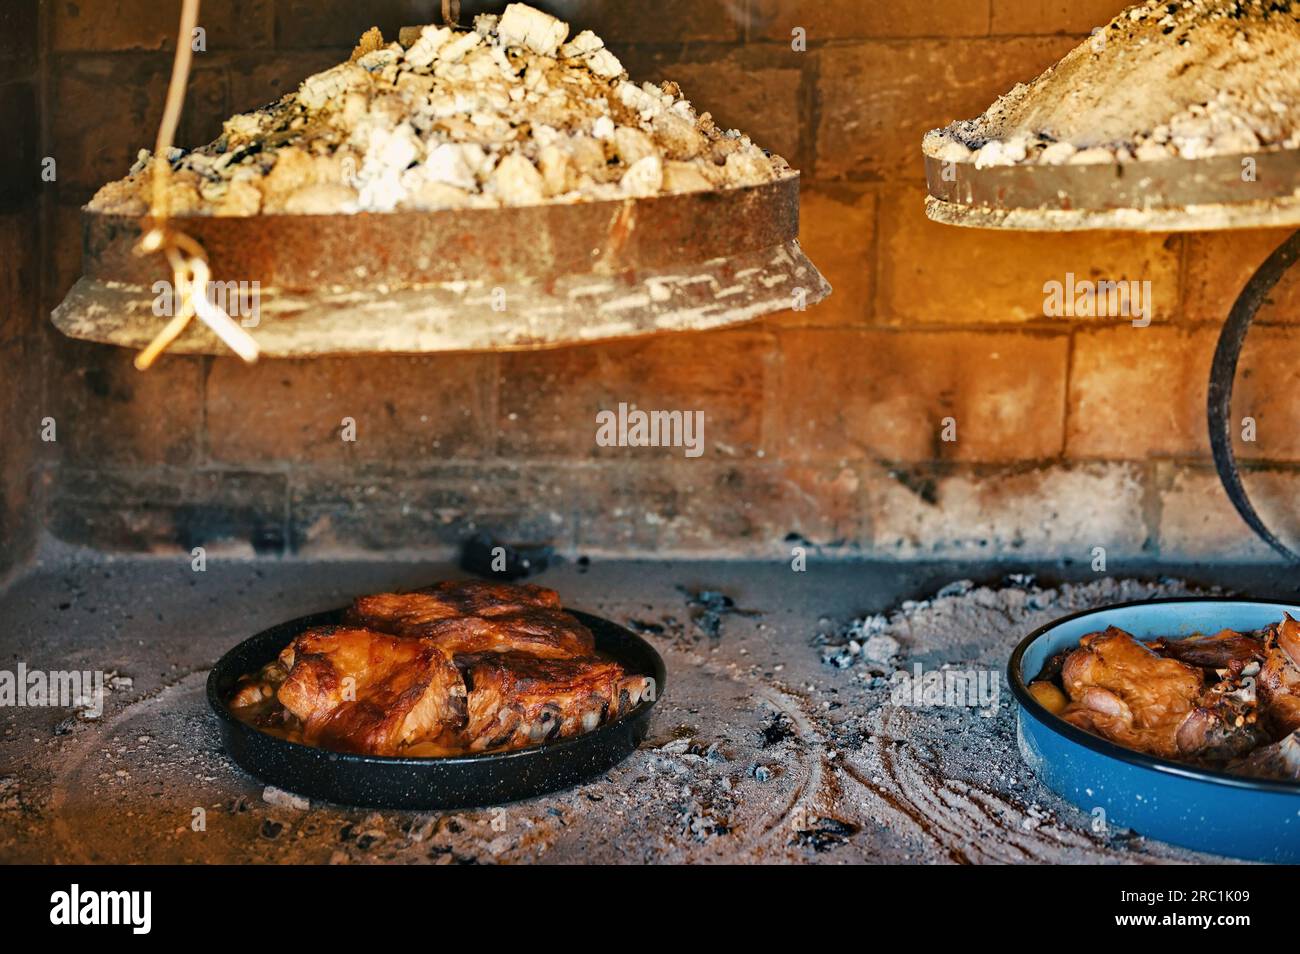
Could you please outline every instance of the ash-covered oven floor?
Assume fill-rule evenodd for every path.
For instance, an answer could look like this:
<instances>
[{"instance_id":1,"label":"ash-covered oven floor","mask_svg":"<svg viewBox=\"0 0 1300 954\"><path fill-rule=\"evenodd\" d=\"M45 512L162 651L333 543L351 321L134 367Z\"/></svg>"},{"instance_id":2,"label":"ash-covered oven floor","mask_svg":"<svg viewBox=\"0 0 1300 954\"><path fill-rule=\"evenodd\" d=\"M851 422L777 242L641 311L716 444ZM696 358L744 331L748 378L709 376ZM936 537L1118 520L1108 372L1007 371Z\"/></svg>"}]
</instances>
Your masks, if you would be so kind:
<instances>
[{"instance_id":1,"label":"ash-covered oven floor","mask_svg":"<svg viewBox=\"0 0 1300 954\"><path fill-rule=\"evenodd\" d=\"M559 590L567 603L642 631L665 658L669 680L642 748L603 778L554 795L495 808L425 813L361 810L314 803L305 809L236 768L223 753L203 692L207 670L229 647L270 624L343 604L354 594L415 586L458 574L446 565L383 561L212 561L198 574L185 562L154 557L110 558L84 555L45 558L0 597L0 669L99 670L116 674L99 720L84 720L58 707L0 709L0 860L11 862L428 862L1115 862L1186 861L1198 856L1107 827L1057 798L1030 775L1016 750L1014 706L1004 682L990 709L894 705L888 675L898 669L953 667L1000 673L1014 644L1035 625L1086 606L1186 591L1180 579L1260 597L1296 599L1300 584L1285 567L1116 567L1103 579L1084 567L874 563L813 564L802 574L783 563L591 562L562 564L533 579ZM987 586L948 586L965 578ZM1037 571L1036 581L1007 575ZM206 830L193 830L201 808Z\"/></svg>"}]
</instances>

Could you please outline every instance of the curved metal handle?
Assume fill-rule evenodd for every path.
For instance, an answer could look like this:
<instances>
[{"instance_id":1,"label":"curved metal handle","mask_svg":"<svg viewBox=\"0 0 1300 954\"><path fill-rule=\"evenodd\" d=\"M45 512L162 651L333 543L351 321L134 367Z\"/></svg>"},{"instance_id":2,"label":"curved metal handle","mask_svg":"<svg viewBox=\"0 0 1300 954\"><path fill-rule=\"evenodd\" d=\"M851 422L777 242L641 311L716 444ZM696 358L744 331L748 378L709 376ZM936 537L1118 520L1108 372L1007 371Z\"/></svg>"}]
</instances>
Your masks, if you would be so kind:
<instances>
[{"instance_id":1,"label":"curved metal handle","mask_svg":"<svg viewBox=\"0 0 1300 954\"><path fill-rule=\"evenodd\" d=\"M1213 361L1207 401L1209 436L1217 472L1230 500L1247 525L1274 550L1289 561L1300 562L1300 554L1288 547L1267 528L1249 500L1236 461L1232 437L1231 402L1237 366L1251 322L1276 284L1300 257L1300 232L1296 232L1271 254L1251 278L1234 304L1220 336Z\"/></svg>"}]
</instances>

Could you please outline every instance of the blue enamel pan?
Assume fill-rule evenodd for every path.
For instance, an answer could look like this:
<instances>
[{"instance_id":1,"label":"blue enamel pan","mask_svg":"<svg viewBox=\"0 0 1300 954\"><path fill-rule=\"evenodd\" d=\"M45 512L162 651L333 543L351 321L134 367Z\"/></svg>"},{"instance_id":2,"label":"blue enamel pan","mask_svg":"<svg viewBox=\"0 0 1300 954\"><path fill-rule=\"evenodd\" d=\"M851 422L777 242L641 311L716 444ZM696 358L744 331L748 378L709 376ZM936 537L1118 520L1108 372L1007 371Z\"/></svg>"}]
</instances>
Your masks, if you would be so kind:
<instances>
[{"instance_id":1,"label":"blue enamel pan","mask_svg":"<svg viewBox=\"0 0 1300 954\"><path fill-rule=\"evenodd\" d=\"M1008 680L1018 703L1018 744L1025 761L1047 786L1088 813L1114 827L1130 828L1141 835L1199 851L1257 861L1300 864L1300 782L1248 779L1213 770L1200 769L1126 749L1058 719L1029 694L1027 686L1053 654L1076 645L1082 636L1114 625L1145 641L1160 637L1177 638L1199 633L1212 634L1222 629L1257 630L1280 620L1284 611L1300 618L1300 605L1232 599L1173 599L1124 604L1069 616L1034 631L1017 646L1008 665Z\"/></svg>"}]
</instances>

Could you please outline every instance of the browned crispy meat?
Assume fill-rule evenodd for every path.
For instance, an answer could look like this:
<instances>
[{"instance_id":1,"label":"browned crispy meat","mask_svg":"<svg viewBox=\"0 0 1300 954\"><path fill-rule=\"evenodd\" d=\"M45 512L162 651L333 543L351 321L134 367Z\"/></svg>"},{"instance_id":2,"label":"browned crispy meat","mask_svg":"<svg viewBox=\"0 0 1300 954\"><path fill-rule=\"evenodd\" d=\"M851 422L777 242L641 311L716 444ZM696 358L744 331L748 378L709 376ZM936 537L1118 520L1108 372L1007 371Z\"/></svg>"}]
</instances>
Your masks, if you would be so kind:
<instances>
[{"instance_id":1,"label":"browned crispy meat","mask_svg":"<svg viewBox=\"0 0 1300 954\"><path fill-rule=\"evenodd\" d=\"M563 610L556 592L540 587L470 581L442 584L408 594L382 594L357 598L343 625L321 628L299 635L274 662L239 680L230 707L244 721L283 737L337 750L386 755L436 756L498 748L515 748L587 731L653 697L653 679L627 676L620 664L596 657L592 632Z\"/></svg>"},{"instance_id":2,"label":"browned crispy meat","mask_svg":"<svg viewBox=\"0 0 1300 954\"><path fill-rule=\"evenodd\" d=\"M1258 677L1259 693L1270 726L1276 738L1288 735L1300 729L1300 624L1287 613L1282 622L1271 627L1267 638L1268 652Z\"/></svg>"},{"instance_id":3,"label":"browned crispy meat","mask_svg":"<svg viewBox=\"0 0 1300 954\"><path fill-rule=\"evenodd\" d=\"M1217 670L1224 669L1236 673L1240 672L1253 662L1262 663L1265 655L1264 642L1256 636L1225 629L1213 636L1198 635L1180 639L1160 639L1148 644L1153 650L1161 655L1198 667Z\"/></svg>"},{"instance_id":4,"label":"browned crispy meat","mask_svg":"<svg viewBox=\"0 0 1300 954\"><path fill-rule=\"evenodd\" d=\"M354 612L361 616L372 615L376 618L412 626L435 620L469 617L498 617L518 615L526 611L541 609L561 610L561 600L555 591L532 584L514 584L469 580L444 582L406 594L380 594L358 598L354 604Z\"/></svg>"},{"instance_id":5,"label":"browned crispy meat","mask_svg":"<svg viewBox=\"0 0 1300 954\"><path fill-rule=\"evenodd\" d=\"M1196 706L1205 681L1200 671L1179 661L1158 656L1126 632L1110 626L1105 632L1089 634L1081 639L1080 648L1069 654L1062 668L1062 682L1071 701L1061 716L1067 721L1132 749L1167 757L1179 756L1178 729Z\"/></svg>"},{"instance_id":6,"label":"browned crispy meat","mask_svg":"<svg viewBox=\"0 0 1300 954\"><path fill-rule=\"evenodd\" d=\"M1219 764L1244 755L1271 740L1264 719L1260 717L1256 680L1251 675L1235 674L1227 676L1205 689L1197 705L1178 728L1176 738L1180 754L1189 759L1204 763ZM1252 662L1248 673L1254 673L1259 664Z\"/></svg>"},{"instance_id":7,"label":"browned crispy meat","mask_svg":"<svg viewBox=\"0 0 1300 954\"><path fill-rule=\"evenodd\" d=\"M604 721L632 708L643 698L652 698L652 682L644 677L626 677L620 665L593 658L545 659L522 652L470 654L456 658L468 690L468 721L463 735L470 751L526 745L591 731Z\"/></svg>"},{"instance_id":8,"label":"browned crispy meat","mask_svg":"<svg viewBox=\"0 0 1300 954\"><path fill-rule=\"evenodd\" d=\"M300 634L281 654L279 662L288 674L276 693L280 703L302 723L303 741L332 749L382 755L398 755L402 747L434 739L445 731L463 724L465 716L465 687L450 655L429 640L401 638L350 627L327 627Z\"/></svg>"},{"instance_id":9,"label":"browned crispy meat","mask_svg":"<svg viewBox=\"0 0 1300 954\"><path fill-rule=\"evenodd\" d=\"M348 617L352 623L389 634L430 638L451 654L518 651L549 658L591 655L595 647L591 632L574 617L560 610L555 592L534 586L517 587L506 584L475 583L456 585L468 587L464 593L443 587L405 594L379 594L357 598Z\"/></svg>"}]
</instances>

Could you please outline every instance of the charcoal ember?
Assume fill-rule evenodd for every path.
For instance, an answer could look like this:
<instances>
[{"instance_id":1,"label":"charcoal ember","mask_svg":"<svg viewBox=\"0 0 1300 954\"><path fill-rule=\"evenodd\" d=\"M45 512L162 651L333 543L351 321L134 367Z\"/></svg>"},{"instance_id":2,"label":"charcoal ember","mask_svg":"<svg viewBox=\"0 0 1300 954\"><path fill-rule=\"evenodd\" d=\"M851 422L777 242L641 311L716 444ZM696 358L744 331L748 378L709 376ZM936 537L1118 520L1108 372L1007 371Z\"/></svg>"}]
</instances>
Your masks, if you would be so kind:
<instances>
[{"instance_id":1,"label":"charcoal ember","mask_svg":"<svg viewBox=\"0 0 1300 954\"><path fill-rule=\"evenodd\" d=\"M796 735L791 720L783 713L776 713L762 730L762 736L760 744L762 748L768 748L778 745Z\"/></svg>"},{"instance_id":2,"label":"charcoal ember","mask_svg":"<svg viewBox=\"0 0 1300 954\"><path fill-rule=\"evenodd\" d=\"M731 597L719 591L705 590L691 590L680 585L677 589L686 596L691 623L695 633L711 640L721 639L723 617L733 614L744 616L757 616L761 614L756 611L739 609Z\"/></svg>"},{"instance_id":3,"label":"charcoal ember","mask_svg":"<svg viewBox=\"0 0 1300 954\"><path fill-rule=\"evenodd\" d=\"M553 546L543 544L525 545L514 545L502 542L486 534L478 534L463 543L459 566L466 571L482 577L514 581L537 574L548 568L555 555Z\"/></svg>"},{"instance_id":4,"label":"charcoal ember","mask_svg":"<svg viewBox=\"0 0 1300 954\"><path fill-rule=\"evenodd\" d=\"M858 826L832 817L818 817L811 820L811 826L796 832L791 843L804 847L811 848L819 854L846 843L850 837L859 830Z\"/></svg>"}]
</instances>

